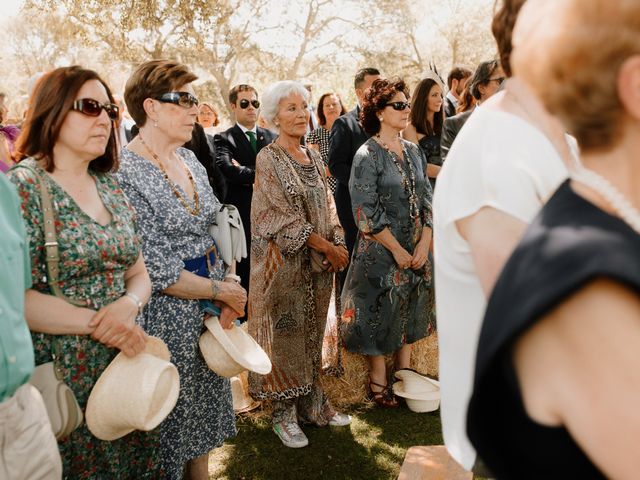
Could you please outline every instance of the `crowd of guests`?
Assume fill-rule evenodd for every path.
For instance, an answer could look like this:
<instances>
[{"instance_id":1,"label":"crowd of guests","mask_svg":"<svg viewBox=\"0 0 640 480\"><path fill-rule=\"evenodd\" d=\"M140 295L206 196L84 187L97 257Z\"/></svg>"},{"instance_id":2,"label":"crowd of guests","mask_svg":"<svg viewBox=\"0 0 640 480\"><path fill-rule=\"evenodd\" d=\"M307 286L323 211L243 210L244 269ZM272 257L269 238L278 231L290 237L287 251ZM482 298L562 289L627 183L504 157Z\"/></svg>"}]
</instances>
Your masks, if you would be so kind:
<instances>
[{"instance_id":1,"label":"crowd of guests","mask_svg":"<svg viewBox=\"0 0 640 480\"><path fill-rule=\"evenodd\" d=\"M335 409L322 386L324 337L332 299L337 307L340 345L368 359L370 399L381 408L398 408L385 358L393 355L393 369L411 369L411 346L434 331L437 310L444 441L450 453L465 469L500 478L633 478L638 468L632 439L638 431L635 412L640 277L632 266L639 255L640 205L636 188L640 114L640 6L627 0L503 0L492 22L500 59L481 62L475 70L453 67L445 82L433 67L411 90L404 80L363 67L353 77L357 105L348 113L338 92L322 93L315 108L306 82L278 81L261 94L251 84L234 85L227 98L235 123L225 130L213 102L200 102L192 85L198 78L185 64L159 59L140 64L128 79L123 96L114 95L98 73L78 66L57 68L37 79L21 126L7 125L6 97L0 93L0 215L4 249L0 255L0 322L3 332L0 354L0 411L7 478L208 478L208 453L236 434L230 382L208 368L197 344L208 315L200 300L212 301L223 329L248 321L248 331L273 362L269 375L249 374L250 395L271 402L273 430L285 447L300 448L309 444L303 425L347 427L352 417ZM56 442L40 394L27 382L35 365L52 361L84 411L92 387L119 351L132 358L144 350L149 335L163 340L180 375L180 393L175 408L156 430L134 432L114 441L98 440L84 424ZM248 241L248 258L225 264L209 231L223 203L237 206ZM56 239L48 238L46 220L53 213ZM41 191L51 196L54 212L47 212Z\"/></svg>"}]
</instances>

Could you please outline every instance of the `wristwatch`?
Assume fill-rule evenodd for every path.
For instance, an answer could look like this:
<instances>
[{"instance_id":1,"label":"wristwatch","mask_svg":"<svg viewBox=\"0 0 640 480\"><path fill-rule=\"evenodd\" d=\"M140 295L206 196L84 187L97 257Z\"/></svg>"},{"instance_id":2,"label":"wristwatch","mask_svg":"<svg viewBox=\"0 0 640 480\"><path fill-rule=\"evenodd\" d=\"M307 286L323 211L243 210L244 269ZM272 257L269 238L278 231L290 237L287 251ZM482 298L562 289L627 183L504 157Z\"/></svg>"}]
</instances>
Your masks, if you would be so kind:
<instances>
[{"instance_id":1,"label":"wristwatch","mask_svg":"<svg viewBox=\"0 0 640 480\"><path fill-rule=\"evenodd\" d=\"M131 292L127 291L124 296L131 298L129 299L133 300L136 305L138 309L138 315L142 315L143 304L138 296Z\"/></svg>"}]
</instances>

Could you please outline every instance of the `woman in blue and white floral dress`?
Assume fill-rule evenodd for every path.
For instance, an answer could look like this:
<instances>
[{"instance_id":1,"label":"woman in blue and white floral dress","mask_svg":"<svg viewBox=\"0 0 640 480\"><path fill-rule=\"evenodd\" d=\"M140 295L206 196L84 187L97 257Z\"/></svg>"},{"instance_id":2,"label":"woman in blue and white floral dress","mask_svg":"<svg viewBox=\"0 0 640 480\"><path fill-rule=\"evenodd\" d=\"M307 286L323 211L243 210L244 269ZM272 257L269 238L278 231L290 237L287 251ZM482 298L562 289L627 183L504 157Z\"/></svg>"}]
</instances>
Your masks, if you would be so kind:
<instances>
[{"instance_id":1,"label":"woman in blue and white floral dress","mask_svg":"<svg viewBox=\"0 0 640 480\"><path fill-rule=\"evenodd\" d=\"M208 231L220 204L210 187L206 171L191 151L179 147L190 139L197 112L197 102L190 84L196 77L183 65L166 61L152 61L141 65L128 81L125 91L127 107L139 127L139 133L122 151L121 166L117 178L136 211L145 262L152 281L152 296L145 311L145 331L166 341L180 376L180 395L175 409L161 425L161 447L162 459L169 478L204 479L208 478L208 453L236 433L229 380L217 375L208 368L199 350L198 341L204 330L205 315L198 300L203 299L212 300L221 306L220 323L228 329L237 317L243 314L246 301L246 291L231 277L225 279L226 265L212 252L213 240ZM186 263L199 262L206 266L208 258L210 265L207 276L200 276L184 268Z\"/></svg>"}]
</instances>

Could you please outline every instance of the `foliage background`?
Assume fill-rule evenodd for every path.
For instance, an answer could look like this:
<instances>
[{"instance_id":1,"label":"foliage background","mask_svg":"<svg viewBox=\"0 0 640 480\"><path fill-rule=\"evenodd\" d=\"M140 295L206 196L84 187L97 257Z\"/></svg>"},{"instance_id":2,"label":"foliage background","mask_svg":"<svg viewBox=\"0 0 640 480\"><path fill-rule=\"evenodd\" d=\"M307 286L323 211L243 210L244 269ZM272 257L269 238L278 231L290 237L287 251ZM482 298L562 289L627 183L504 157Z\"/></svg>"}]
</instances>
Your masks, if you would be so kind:
<instances>
[{"instance_id":1,"label":"foliage background","mask_svg":"<svg viewBox=\"0 0 640 480\"><path fill-rule=\"evenodd\" d=\"M325 91L334 90L341 94L349 109L355 104L352 81L356 69L374 65L386 76L399 75L415 85L433 60L444 79L452 65L461 64L473 69L478 62L495 57L495 46L489 29L494 0L148 0L23 0L22 8L17 15L4 21L5 41L0 48L0 90L9 94L10 113L17 117L26 108L28 79L36 73L60 66L78 64L97 70L117 93L122 93L129 74L140 62L154 58L171 58L187 63L200 76L194 87L201 99L212 101L228 121L227 92L236 83L251 83L261 91L271 82L282 79L303 79L312 81L316 100Z\"/></svg>"}]
</instances>

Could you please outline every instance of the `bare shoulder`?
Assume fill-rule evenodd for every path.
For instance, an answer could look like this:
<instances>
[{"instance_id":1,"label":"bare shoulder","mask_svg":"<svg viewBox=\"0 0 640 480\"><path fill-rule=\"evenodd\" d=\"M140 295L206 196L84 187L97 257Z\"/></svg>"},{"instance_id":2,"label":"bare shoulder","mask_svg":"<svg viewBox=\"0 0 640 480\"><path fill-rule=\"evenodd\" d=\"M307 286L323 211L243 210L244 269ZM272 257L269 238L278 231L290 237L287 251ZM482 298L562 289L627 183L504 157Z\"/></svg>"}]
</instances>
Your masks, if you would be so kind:
<instances>
[{"instance_id":1,"label":"bare shoulder","mask_svg":"<svg viewBox=\"0 0 640 480\"><path fill-rule=\"evenodd\" d=\"M604 471L615 476L614 470L626 466L622 463L608 465L607 455L612 458L628 455L626 460L637 457L625 445L626 439L640 435L640 417L636 403L640 397L640 357L637 353L640 346L640 298L635 290L611 279L599 278L584 286L543 317L516 341L513 352L513 359L526 410L531 418L545 425L564 425L573 437Z\"/></svg>"}]
</instances>

